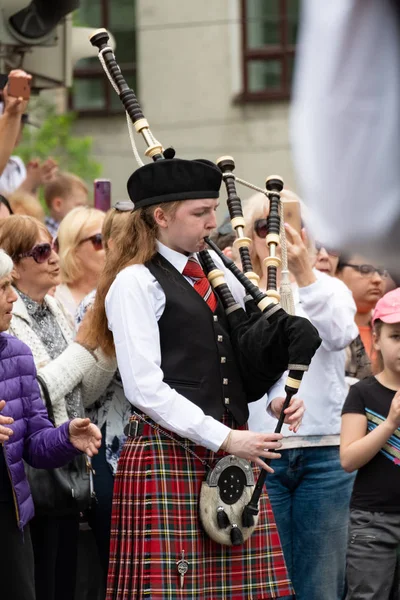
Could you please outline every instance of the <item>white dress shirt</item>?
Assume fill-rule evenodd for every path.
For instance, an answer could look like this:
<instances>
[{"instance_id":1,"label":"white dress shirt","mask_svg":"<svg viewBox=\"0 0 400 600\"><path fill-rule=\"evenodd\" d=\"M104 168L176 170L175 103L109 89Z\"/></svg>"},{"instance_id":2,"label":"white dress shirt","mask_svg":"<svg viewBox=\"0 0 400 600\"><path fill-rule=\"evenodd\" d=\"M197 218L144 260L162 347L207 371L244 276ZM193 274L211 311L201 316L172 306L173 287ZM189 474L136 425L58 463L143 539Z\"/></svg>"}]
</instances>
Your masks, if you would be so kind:
<instances>
[{"instance_id":1,"label":"white dress shirt","mask_svg":"<svg viewBox=\"0 0 400 600\"><path fill-rule=\"evenodd\" d=\"M306 409L298 434L293 434L285 424L282 430L284 437L302 438L302 444L292 440L290 446L301 445L320 445L320 440L303 439L309 436L335 436L334 444L339 442L337 436L340 432L340 423L341 411L348 389L345 380L345 348L359 334L354 320L356 308L351 292L341 281L318 271L314 270L317 280L310 285L302 288L293 287L296 315L308 318L318 330L322 343L313 358L309 369L304 375L297 396L303 400ZM251 430L263 432L275 430L277 419L269 414L266 409L272 400L277 397L285 397L284 386L287 372L266 396L256 402L250 404L249 426Z\"/></svg>"},{"instance_id":2,"label":"white dress shirt","mask_svg":"<svg viewBox=\"0 0 400 600\"><path fill-rule=\"evenodd\" d=\"M144 265L133 265L125 268L118 274L107 295L105 303L109 327L113 334L118 364L126 397L137 409L141 410L159 424L182 437L187 438L214 451L218 450L229 433L230 429L212 417L205 414L200 408L166 384L163 380L164 375L161 369L161 355L158 322L164 311L166 299L163 289L156 279ZM182 274L189 257L158 243L158 251L165 258ZM236 300L243 306L244 290L238 281L222 264L216 255L212 252L214 261L220 269L224 271L226 280ZM177 332L176 343L185 338L185 332ZM186 278L189 283L194 283L191 279Z\"/></svg>"},{"instance_id":3,"label":"white dress shirt","mask_svg":"<svg viewBox=\"0 0 400 600\"><path fill-rule=\"evenodd\" d=\"M303 0L302 19L296 57L291 123L293 156L302 197L314 216L313 228L316 239L333 248L361 253L387 267L400 276L400 237L398 233L400 222L400 12L398 0L336 0L329 2L318 0Z\"/></svg>"}]
</instances>

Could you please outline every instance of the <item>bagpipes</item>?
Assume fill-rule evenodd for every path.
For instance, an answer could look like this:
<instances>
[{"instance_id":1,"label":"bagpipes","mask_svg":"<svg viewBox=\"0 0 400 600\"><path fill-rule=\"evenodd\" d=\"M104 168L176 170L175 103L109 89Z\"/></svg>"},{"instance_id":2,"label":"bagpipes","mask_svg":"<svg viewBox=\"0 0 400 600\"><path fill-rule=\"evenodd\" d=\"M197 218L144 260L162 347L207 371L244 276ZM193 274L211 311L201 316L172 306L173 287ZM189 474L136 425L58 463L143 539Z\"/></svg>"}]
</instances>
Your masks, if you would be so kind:
<instances>
[{"instance_id":1,"label":"bagpipes","mask_svg":"<svg viewBox=\"0 0 400 600\"><path fill-rule=\"evenodd\" d=\"M227 189L227 202L233 228L238 235L235 241L242 263L243 272L207 237L205 241L243 286L246 293L244 309L236 302L225 280L223 271L216 266L213 257L207 249L199 252L199 260L226 312L232 344L236 354L248 400L252 402L262 397L280 378L285 371L289 370L285 388L286 396L275 432L280 433L285 417L285 410L299 387L303 376L321 342L316 329L307 319L290 314L282 308L277 287L277 271L282 263L277 251L283 229L280 193L284 187L280 177L269 177L266 182L266 189L262 190L234 176L235 163L231 157L222 157L217 162ZM200 515L204 528L211 538L222 544L231 545L240 545L250 536L255 527L259 510L258 505L267 474L266 469L262 470L255 486L252 470L248 462L233 456L228 456L218 461L203 483L200 500ZM113 51L108 45L109 34L104 29L96 32L90 39L91 43L99 49L99 58L110 81L125 107L132 146L138 165L143 165L136 147L132 127L142 136L147 147L145 154L155 161L172 159L175 153L172 148L163 149L162 145L154 138L134 92L127 84L116 61ZM266 241L270 254L265 260L267 271L267 291L263 292L257 287L258 277L253 271L249 248L252 241L244 235L245 224L240 200L236 190L236 181L263 192L269 199L270 209L267 221L268 231ZM235 489L234 502L231 495L225 493L227 478L234 480ZM284 242L282 248L284 272L288 275Z\"/></svg>"}]
</instances>

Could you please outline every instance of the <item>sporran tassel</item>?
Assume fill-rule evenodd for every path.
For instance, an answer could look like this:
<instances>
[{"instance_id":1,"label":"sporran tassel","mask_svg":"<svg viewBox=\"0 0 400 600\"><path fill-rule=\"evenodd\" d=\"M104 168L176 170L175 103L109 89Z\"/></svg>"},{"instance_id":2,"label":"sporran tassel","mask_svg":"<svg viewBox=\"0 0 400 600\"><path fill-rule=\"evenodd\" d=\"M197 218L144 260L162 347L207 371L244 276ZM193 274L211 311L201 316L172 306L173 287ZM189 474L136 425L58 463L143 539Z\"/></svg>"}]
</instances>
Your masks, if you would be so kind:
<instances>
[{"instance_id":1,"label":"sporran tassel","mask_svg":"<svg viewBox=\"0 0 400 600\"><path fill-rule=\"evenodd\" d=\"M222 506L217 507L217 523L219 528L221 529L225 529L231 525L229 518L227 514Z\"/></svg>"},{"instance_id":2,"label":"sporran tassel","mask_svg":"<svg viewBox=\"0 0 400 600\"><path fill-rule=\"evenodd\" d=\"M231 541L233 546L238 546L243 544L244 542L243 536L241 531L237 524L233 524L231 529L230 534Z\"/></svg>"},{"instance_id":3,"label":"sporran tassel","mask_svg":"<svg viewBox=\"0 0 400 600\"><path fill-rule=\"evenodd\" d=\"M242 519L242 527L247 528L253 527L254 525L254 518L253 513L249 507L250 506L246 505L243 510L242 516L241 521Z\"/></svg>"}]
</instances>

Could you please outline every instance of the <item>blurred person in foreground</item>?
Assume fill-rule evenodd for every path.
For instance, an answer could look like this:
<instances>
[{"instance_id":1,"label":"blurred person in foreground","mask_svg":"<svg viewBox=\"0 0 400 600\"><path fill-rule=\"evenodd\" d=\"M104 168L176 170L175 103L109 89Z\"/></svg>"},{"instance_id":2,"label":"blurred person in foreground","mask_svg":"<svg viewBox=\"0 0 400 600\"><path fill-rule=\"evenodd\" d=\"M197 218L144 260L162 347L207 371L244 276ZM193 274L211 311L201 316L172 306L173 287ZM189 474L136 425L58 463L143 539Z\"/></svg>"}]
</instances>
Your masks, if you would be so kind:
<instances>
[{"instance_id":1,"label":"blurred person in foreground","mask_svg":"<svg viewBox=\"0 0 400 600\"><path fill-rule=\"evenodd\" d=\"M56 245L60 258L61 278L62 283L56 289L55 297L61 303L74 323L77 308L86 295L97 287L98 280L103 269L105 261L105 252L103 243L102 228L106 213L97 209L86 206L80 206L71 210L62 221L57 234Z\"/></svg>"},{"instance_id":2,"label":"blurred person in foreground","mask_svg":"<svg viewBox=\"0 0 400 600\"><path fill-rule=\"evenodd\" d=\"M88 204L88 189L84 181L79 177L67 172L59 172L44 186L44 197L49 213L45 219L46 226L53 237L57 235L58 229L63 218L73 209L79 206L83 206Z\"/></svg>"},{"instance_id":3,"label":"blurred person in foreground","mask_svg":"<svg viewBox=\"0 0 400 600\"><path fill-rule=\"evenodd\" d=\"M76 418L55 428L48 419L36 379L36 370L31 351L23 342L5 333L11 324L13 303L19 298L12 286L13 261L4 251L0 249L0 367L2 374L0 385L0 441L2 448L0 455L0 524L4 545L0 563L1 597L6 600L40 600L35 594L34 571L34 561L29 522L35 513L28 482L25 475L23 460L35 468L51 468L63 466L82 451L92 456L98 452L101 436L99 429L87 419Z\"/></svg>"},{"instance_id":4,"label":"blurred person in foreground","mask_svg":"<svg viewBox=\"0 0 400 600\"><path fill-rule=\"evenodd\" d=\"M349 501L354 477L344 472L340 464L339 451L340 415L347 391L344 377L345 347L358 335L354 319L356 308L350 292L342 282L314 269L315 252L303 228L300 233L286 223L288 263L295 306L295 314L309 319L318 330L322 343L312 360L309 369L304 375L298 394L306 409L300 429L285 425L283 429L282 458L274 464L274 473L268 475L266 486L274 512L289 574L294 586L297 600L341 600L344 586ZM244 206L245 235L252 240L251 252L254 271L260 276L260 288L266 288L266 269L263 261L269 256L266 242L269 202L264 194L254 194ZM267 396L249 405L249 427L257 431L274 431L284 398L284 377L272 387ZM280 274L278 270L278 287L280 283Z\"/></svg>"},{"instance_id":5,"label":"blurred person in foreground","mask_svg":"<svg viewBox=\"0 0 400 600\"><path fill-rule=\"evenodd\" d=\"M71 419L84 416L83 399L95 401L107 387L115 370L115 361L108 359L87 341L89 322L85 322L75 338L73 328L58 302L48 294L49 290L60 281L59 259L53 248L51 237L44 224L29 216L14 215L0 221L0 246L10 255L14 262L13 279L17 298L13 305L12 316L8 331L28 346L32 352L37 371L47 390L53 410L56 425L60 425ZM79 522L79 512L70 509L61 516L50 514L37 505L37 514L30 525L34 550L36 594L39 600L71 600L75 587Z\"/></svg>"},{"instance_id":6,"label":"blurred person in foreground","mask_svg":"<svg viewBox=\"0 0 400 600\"><path fill-rule=\"evenodd\" d=\"M297 47L291 121L293 156L302 196L314 215L314 229L322 242L343 252L358 252L386 266L394 276L400 276L400 237L398 233L400 225L400 6L399 0L337 0L325 3L322 10L320 0L303 0L300 33Z\"/></svg>"}]
</instances>

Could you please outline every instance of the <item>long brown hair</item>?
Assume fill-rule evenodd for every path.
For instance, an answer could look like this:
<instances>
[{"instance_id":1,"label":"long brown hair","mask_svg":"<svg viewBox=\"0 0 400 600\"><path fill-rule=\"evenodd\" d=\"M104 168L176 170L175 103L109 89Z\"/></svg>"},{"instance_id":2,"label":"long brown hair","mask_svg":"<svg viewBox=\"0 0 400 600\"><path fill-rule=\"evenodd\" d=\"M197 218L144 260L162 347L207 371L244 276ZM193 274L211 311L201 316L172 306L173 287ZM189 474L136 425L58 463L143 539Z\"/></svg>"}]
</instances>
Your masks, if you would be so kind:
<instances>
[{"instance_id":1,"label":"long brown hair","mask_svg":"<svg viewBox=\"0 0 400 600\"><path fill-rule=\"evenodd\" d=\"M157 251L156 245L158 228L153 215L158 205L140 209L130 214L123 226L113 237L115 244L115 251L107 254L106 263L98 284L91 319L91 325L89 337L89 343L101 348L106 355L111 356L115 354L115 350L112 333L109 329L105 307L105 298L117 274L128 266L136 264L144 264L153 258ZM174 217L181 201L176 201L161 205L162 210L170 216Z\"/></svg>"}]
</instances>

